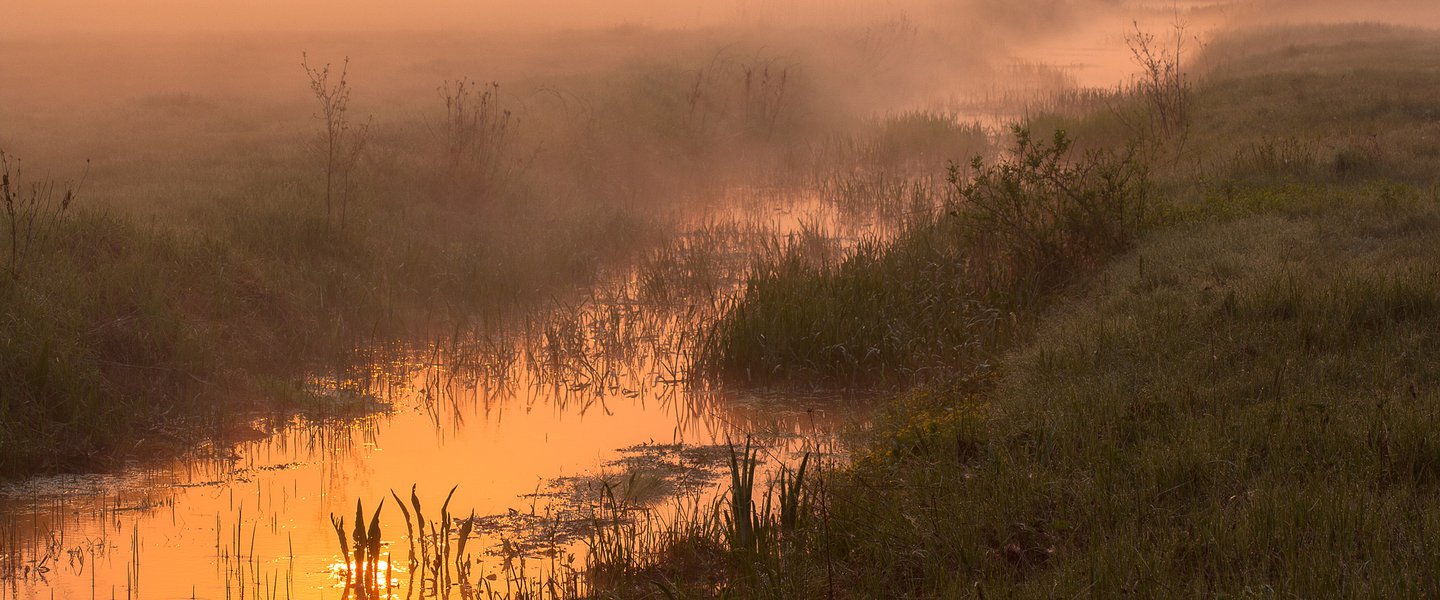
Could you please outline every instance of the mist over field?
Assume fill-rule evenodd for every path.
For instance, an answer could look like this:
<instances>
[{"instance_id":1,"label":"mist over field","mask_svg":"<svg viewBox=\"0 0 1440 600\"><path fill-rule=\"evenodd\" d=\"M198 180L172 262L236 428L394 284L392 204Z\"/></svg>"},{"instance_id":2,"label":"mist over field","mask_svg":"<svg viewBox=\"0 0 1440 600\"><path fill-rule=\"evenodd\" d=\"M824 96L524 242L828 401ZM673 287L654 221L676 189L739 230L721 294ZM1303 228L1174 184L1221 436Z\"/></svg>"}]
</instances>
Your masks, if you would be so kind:
<instances>
[{"instance_id":1,"label":"mist over field","mask_svg":"<svg viewBox=\"0 0 1440 600\"><path fill-rule=\"evenodd\" d=\"M0 31L12 36L58 33L138 32L147 34L240 31L312 32L451 31L484 32L549 31L627 26L688 29L718 26L782 27L854 25L903 14L933 27L950 27L965 22L982 22L989 28L1024 22L1058 29L1095 19L1098 11L1140 9L1184 13L1198 8L1222 12L1249 22L1306 21L1402 20L1411 24L1434 23L1435 7L1418 0L1380 0L1362 3L1333 1L1301 2L1286 0L1028 0L1009 2L994 0L767 0L615 0L607 3L584 0L429 0L412 4L382 0L309 0L298 2L275 0L133 0L119 3L100 0L54 0L46 2L10 2Z\"/></svg>"},{"instance_id":2,"label":"mist over field","mask_svg":"<svg viewBox=\"0 0 1440 600\"><path fill-rule=\"evenodd\" d=\"M14 32L75 31L132 31L152 33L190 31L366 31L445 30L485 31L526 29L547 31L624 25L673 28L688 28L732 24L769 25L829 25L858 22L904 11L918 17L936 15L958 9L977 17L979 12L955 2L935 0L898 0L821 2L816 0L725 0L710 2L698 0L616 0L608 3L583 0L538 0L524 3L507 0L431 0L414 4L381 0L312 0L298 3L278 0L139 0L121 3L95 0L58 0L44 3L20 3L8 8L7 30ZM1048 0L1025 9L1039 13L1051 10L1063 2ZM990 2L997 8L1005 3ZM987 4L984 0L969 5Z\"/></svg>"},{"instance_id":3,"label":"mist over field","mask_svg":"<svg viewBox=\"0 0 1440 600\"><path fill-rule=\"evenodd\" d=\"M228 138L243 146L266 134L296 136L313 124L300 58L337 67L347 59L355 110L376 118L380 130L434 119L438 85L463 78L501 84L507 109L526 123L514 132L514 143L552 154L573 143L565 129L583 117L576 110L595 111L597 96L614 95L623 86L672 85L665 93L680 94L708 69L736 78L747 68L786 74L789 98L779 98L786 121L813 123L932 108L958 99L1068 86L1073 76L1037 58L1033 45L1086 39L1087 80L1109 83L1130 68L1124 55L1095 52L1122 22L1119 3L1108 0L1048 0L1031 4L978 0L958 3L918 0L901 2L804 3L651 2L425 3L414 7L390 2L91 2L21 3L11 8L0 35L0 140L36 168L64 175L88 158L96 161L94 195L102 200L125 186L109 180L106 164L158 154L193 154L192 147ZM666 95L650 93L645 101L670 101ZM172 202L165 194L142 204Z\"/></svg>"},{"instance_id":4,"label":"mist over field","mask_svg":"<svg viewBox=\"0 0 1440 600\"><path fill-rule=\"evenodd\" d=\"M1440 1L1395 0L0 0L0 598L310 597L502 600L1058 597L1440 597L1440 220Z\"/></svg>"}]
</instances>

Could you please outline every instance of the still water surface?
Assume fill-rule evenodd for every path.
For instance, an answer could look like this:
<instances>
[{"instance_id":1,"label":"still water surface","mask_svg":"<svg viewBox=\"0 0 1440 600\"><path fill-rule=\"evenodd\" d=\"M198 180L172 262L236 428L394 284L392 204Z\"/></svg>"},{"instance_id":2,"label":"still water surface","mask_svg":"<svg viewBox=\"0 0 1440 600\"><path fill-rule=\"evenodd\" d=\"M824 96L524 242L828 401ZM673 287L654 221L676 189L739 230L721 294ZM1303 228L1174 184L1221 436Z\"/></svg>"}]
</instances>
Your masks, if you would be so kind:
<instances>
[{"instance_id":1,"label":"still water surface","mask_svg":"<svg viewBox=\"0 0 1440 600\"><path fill-rule=\"evenodd\" d=\"M410 584L405 523L390 492L408 501L412 488L433 521L449 489L456 488L448 510L456 517L477 516L470 544L474 577L502 591L522 558L530 577L566 576L583 569L585 519L603 481L659 512L679 500L712 495L728 454L723 444L752 436L766 448L762 460L773 465L808 450L831 450L836 433L864 422L864 402L830 397L770 396L712 389L686 381L685 331L716 307L712 300L657 304L638 300L641 277L632 272L574 302L537 312L501 332L446 338L433 343L369 352L377 358L341 378L317 374L310 385L328 406L316 415L295 417L250 442L112 475L45 477L0 489L0 590L16 598L328 598L345 594L346 566L330 517L343 515L351 525L358 499L370 510L388 497L381 519L385 547L381 567L402 597ZM699 221L710 224L706 243L717 247L715 230L781 237L822 227L847 240L874 228L874 221L842 224L814 199L786 198L770 205L733 207ZM733 286L743 256L716 262L714 286Z\"/></svg>"}]
</instances>

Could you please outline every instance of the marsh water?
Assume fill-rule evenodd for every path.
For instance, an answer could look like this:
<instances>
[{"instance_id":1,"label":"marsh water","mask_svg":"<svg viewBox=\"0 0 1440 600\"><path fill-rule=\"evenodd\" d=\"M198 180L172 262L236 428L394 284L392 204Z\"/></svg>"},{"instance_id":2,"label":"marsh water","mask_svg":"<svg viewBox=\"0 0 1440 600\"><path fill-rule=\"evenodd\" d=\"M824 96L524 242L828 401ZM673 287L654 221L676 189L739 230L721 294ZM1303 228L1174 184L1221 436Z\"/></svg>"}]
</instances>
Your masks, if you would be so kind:
<instances>
[{"instance_id":1,"label":"marsh water","mask_svg":"<svg viewBox=\"0 0 1440 600\"><path fill-rule=\"evenodd\" d=\"M686 374L687 336L734 284L747 240L760 235L786 237L824 229L837 244L877 229L877 219L841 219L814 198L751 193L749 202L729 203L725 210L695 219L702 245L678 243L707 257L667 257L667 266L706 261L705 280L661 293L635 266L566 301L528 311L504 326L441 336L432 341L365 349L362 360L332 372L317 372L305 385L314 407L293 416L256 418L255 439L230 447L205 448L191 456L107 475L44 477L0 488L0 541L6 576L1 582L8 597L188 597L339 598L345 593L347 564L330 519L354 516L357 500L365 504L367 518L382 499L383 571L398 595L413 587L406 557L406 521L396 507L396 495L409 504L412 491L433 522L451 489L448 510L455 518L475 517L468 559L475 581L499 592L543 578L565 578L583 569L587 523L602 488L633 507L664 513L681 502L706 502L728 456L727 442L755 441L766 464L777 465L805 452L833 453L836 435L865 422L865 402L829 394L813 397L730 391L697 383Z\"/></svg>"}]
</instances>

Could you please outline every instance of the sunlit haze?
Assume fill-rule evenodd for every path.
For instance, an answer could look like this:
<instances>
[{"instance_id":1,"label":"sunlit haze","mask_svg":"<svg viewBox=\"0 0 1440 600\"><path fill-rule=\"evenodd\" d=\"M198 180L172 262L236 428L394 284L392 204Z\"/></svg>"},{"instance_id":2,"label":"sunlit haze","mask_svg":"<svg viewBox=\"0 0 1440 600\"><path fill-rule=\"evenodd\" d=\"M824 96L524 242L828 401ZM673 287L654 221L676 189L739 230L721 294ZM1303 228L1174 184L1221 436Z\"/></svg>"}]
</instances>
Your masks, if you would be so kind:
<instances>
[{"instance_id":1,"label":"sunlit haze","mask_svg":"<svg viewBox=\"0 0 1440 600\"><path fill-rule=\"evenodd\" d=\"M661 27L692 27L734 22L833 23L881 14L903 6L918 8L929 0L883 0L878 2L801 0L608 0L425 0L417 3L394 0L139 0L120 2L97 0L53 0L29 2L11 0L5 7L6 19L0 30L19 33L51 31L177 33L195 31L391 31L447 29L482 31L501 29L556 29L637 25Z\"/></svg>"},{"instance_id":2,"label":"sunlit haze","mask_svg":"<svg viewBox=\"0 0 1440 600\"><path fill-rule=\"evenodd\" d=\"M1440 597L1440 339L1440 0L0 0L0 598L301 598L418 599L1128 597Z\"/></svg>"}]
</instances>

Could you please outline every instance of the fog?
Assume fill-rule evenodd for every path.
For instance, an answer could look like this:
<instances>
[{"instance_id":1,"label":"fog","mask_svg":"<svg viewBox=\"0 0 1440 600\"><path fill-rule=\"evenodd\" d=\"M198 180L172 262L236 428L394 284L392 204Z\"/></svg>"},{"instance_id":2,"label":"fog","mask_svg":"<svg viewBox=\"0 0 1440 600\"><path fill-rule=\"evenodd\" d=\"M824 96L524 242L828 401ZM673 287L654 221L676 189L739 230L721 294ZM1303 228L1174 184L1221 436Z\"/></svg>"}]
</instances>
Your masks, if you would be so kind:
<instances>
[{"instance_id":1,"label":"fog","mask_svg":"<svg viewBox=\"0 0 1440 600\"><path fill-rule=\"evenodd\" d=\"M32 199L27 220L7 197L9 248L0 250L0 414L0 475L120 464L143 437L190 440L156 424L208 420L212 406L243 396L233 421L248 423L248 405L280 415L288 402L363 413L398 406L398 420L335 421L356 448L346 456L273 454L254 483L237 470L238 491L327 489L321 496L274 510L299 516L303 585L340 587L328 514L418 482L428 494L478 472L496 498L471 497L468 479L455 504L499 515L542 479L575 472L622 448L690 435L704 445L750 436L750 423L789 414L775 426L807 446L788 419L823 423L833 414L788 397L783 411L750 399L688 393L690 347L737 295L754 259L784 248L800 271L837 260L843 250L943 216L972 157L1002 156L1015 123L1069 127L1083 150L1143 140L1154 127L1144 116L1137 58L1151 49L1166 57L1148 66L1180 92L1231 57L1257 56L1254 43L1208 49L1227 30L1302 23L1377 21L1420 27L1440 26L1439 0L299 0L0 0L0 170ZM142 533L158 570L206 572L235 503L204 483L149 512L67 535L132 531L137 563ZM1292 49L1351 30L1416 31L1367 25L1263 30L1237 35ZM91 570L50 587L41 577L28 597L78 597L98 579ZM296 556L290 538L262 529L248 556ZM370 401L371 377L392 363L398 396ZM850 361L884 354L868 345L825 344L824 354ZM1430 105L1378 89L1385 105L1414 117ZM973 297L923 301L974 321ZM1266 114L1268 98L1231 85L1249 115ZM492 391L453 384L493 381L498 405L520 414L490 422ZM125 560L103 561L101 581L130 583ZM230 595L229 570L201 587L199 597ZM984 262L983 254L934 260L924 268ZM303 448L301 431L273 438L277 448ZM165 596L198 595L189 581L174 579ZM457 396L452 423L430 413ZM1372 154L1327 152L1362 167ZM1338 125L1305 123L1326 135L1351 133ZM458 363L436 362L444 338ZM119 495L102 491L96 502L119 509ZM187 526L215 516L216 532ZM972 346L945 337L946 354ZM897 370L927 371L919 361Z\"/></svg>"},{"instance_id":2,"label":"fog","mask_svg":"<svg viewBox=\"0 0 1440 600\"><path fill-rule=\"evenodd\" d=\"M684 103L698 77L718 86L740 85L743 70L770 67L790 77L783 101L785 118L814 135L845 119L862 119L914 110L972 113L976 98L1024 102L1070 86L1116 86L1135 70L1123 39L1137 22L1149 31L1164 31L1181 22L1195 52L1214 31L1251 25L1321 21L1386 21L1420 26L1440 24L1440 8L1424 0L1381 0L1365 4L1287 0L1220 2L1209 0L616 0L430 0L413 4L383 0L170 0L5 2L0 28L0 146L43 169L68 174L86 159L156 164L155 154L193 159L197 151L244 165L234 152L217 152L228 142L294 149L313 126L311 99L299 63L304 53L317 65L349 61L357 111L384 128L423 131L439 109L435 87L460 77L503 84L506 106L524 122L514 140L556 156L558 148L576 146L579 106L593 122L598 111L660 129L673 124L664 103ZM126 196L124 181L97 167L95 196ZM193 184L212 196L223 187L194 174ZM199 173L189 165L178 173Z\"/></svg>"},{"instance_id":3,"label":"fog","mask_svg":"<svg viewBox=\"0 0 1440 600\"><path fill-rule=\"evenodd\" d=\"M584 28L627 24L660 27L691 27L735 22L830 23L857 20L902 9L919 10L935 3L929 0L835 1L807 0L618 0L599 2L588 0L429 0L413 3L384 0L307 0L303 2L280 0L140 0L121 2L97 0L59 0L43 2L9 2L6 23L0 29L9 33L134 31L141 32L232 31L376 31L452 29L470 30Z\"/></svg>"}]
</instances>

